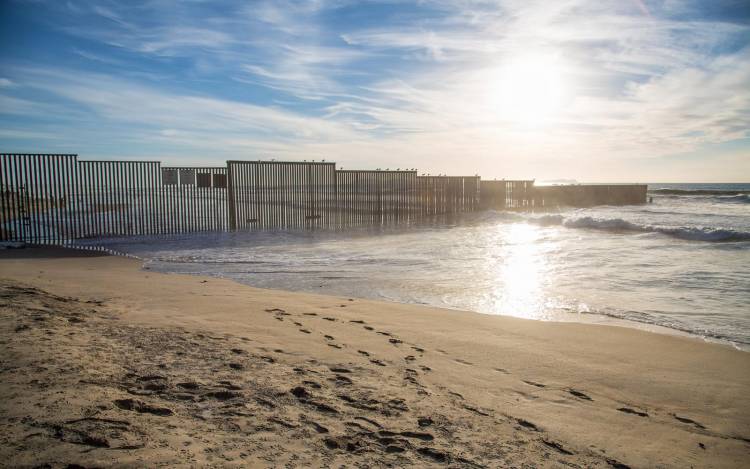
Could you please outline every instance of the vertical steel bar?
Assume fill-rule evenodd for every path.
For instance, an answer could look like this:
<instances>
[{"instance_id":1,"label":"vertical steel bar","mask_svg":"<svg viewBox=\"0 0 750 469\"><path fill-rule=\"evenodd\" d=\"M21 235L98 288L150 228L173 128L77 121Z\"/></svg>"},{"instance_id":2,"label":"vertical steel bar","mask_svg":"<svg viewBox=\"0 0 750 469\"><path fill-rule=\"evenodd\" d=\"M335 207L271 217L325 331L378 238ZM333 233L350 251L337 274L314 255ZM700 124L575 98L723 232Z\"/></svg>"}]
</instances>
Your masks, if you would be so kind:
<instances>
[{"instance_id":1,"label":"vertical steel bar","mask_svg":"<svg viewBox=\"0 0 750 469\"><path fill-rule=\"evenodd\" d=\"M3 188L3 215L2 238L5 241L14 241L17 234L14 225L15 217L16 219L14 197L15 189L13 169L13 160L14 156L11 154L2 154L2 166Z\"/></svg>"},{"instance_id":2,"label":"vertical steel bar","mask_svg":"<svg viewBox=\"0 0 750 469\"><path fill-rule=\"evenodd\" d=\"M68 175L65 169L65 163L68 157L59 154L55 162L57 178L56 206L57 220L56 224L57 228L55 232L58 238L56 242L63 243L69 238L68 222L65 218L65 208L69 202L68 185Z\"/></svg>"},{"instance_id":3,"label":"vertical steel bar","mask_svg":"<svg viewBox=\"0 0 750 469\"><path fill-rule=\"evenodd\" d=\"M36 225L37 233L38 231L37 243L42 244L46 241L50 229L44 224L45 220L47 206L45 180L47 176L49 157L46 155L37 155L32 161L32 173L34 200L33 204L35 216L33 220Z\"/></svg>"},{"instance_id":4,"label":"vertical steel bar","mask_svg":"<svg viewBox=\"0 0 750 469\"><path fill-rule=\"evenodd\" d=\"M31 222L34 226L35 236L35 243L39 243L42 238L43 234L41 227L39 211L40 211L39 192L38 188L39 184L38 181L40 177L39 162L40 155L34 155L28 159L29 163L28 186L29 186L30 208L29 213L34 215L31 218Z\"/></svg>"},{"instance_id":5,"label":"vertical steel bar","mask_svg":"<svg viewBox=\"0 0 750 469\"><path fill-rule=\"evenodd\" d=\"M249 204L247 187L244 186L246 179L247 165L238 163L233 166L236 168L236 173L234 177L236 186L235 187L236 193L235 197L237 201L237 215L238 219L237 224L237 228L244 228L246 224L248 204Z\"/></svg>"},{"instance_id":6,"label":"vertical steel bar","mask_svg":"<svg viewBox=\"0 0 750 469\"><path fill-rule=\"evenodd\" d=\"M26 237L21 213L21 204L23 203L21 199L21 186L19 174L19 159L18 155L12 155L13 177L13 182L14 190L13 195L14 217L14 221L16 237L17 241L24 241Z\"/></svg>"},{"instance_id":7,"label":"vertical steel bar","mask_svg":"<svg viewBox=\"0 0 750 469\"><path fill-rule=\"evenodd\" d=\"M12 241L12 232L7 227L12 218L12 208L10 199L11 193L10 178L9 159L7 154L0 154L0 175L2 179L1 183L2 185L0 197L2 197L2 226L0 226L0 240L5 241Z\"/></svg>"},{"instance_id":8,"label":"vertical steel bar","mask_svg":"<svg viewBox=\"0 0 750 469\"><path fill-rule=\"evenodd\" d=\"M226 180L227 184L227 205L228 227L232 231L236 230L236 206L235 202L234 175L234 163L228 160L226 164L227 170L227 176Z\"/></svg>"},{"instance_id":9,"label":"vertical steel bar","mask_svg":"<svg viewBox=\"0 0 750 469\"><path fill-rule=\"evenodd\" d=\"M42 177L42 187L40 187L40 192L44 200L44 205L48 221L44 234L44 240L45 244L56 244L62 241L63 235L60 228L61 220L60 212L61 196L61 169L58 167L61 159L60 155L46 155L39 161L44 163L44 174Z\"/></svg>"}]
</instances>

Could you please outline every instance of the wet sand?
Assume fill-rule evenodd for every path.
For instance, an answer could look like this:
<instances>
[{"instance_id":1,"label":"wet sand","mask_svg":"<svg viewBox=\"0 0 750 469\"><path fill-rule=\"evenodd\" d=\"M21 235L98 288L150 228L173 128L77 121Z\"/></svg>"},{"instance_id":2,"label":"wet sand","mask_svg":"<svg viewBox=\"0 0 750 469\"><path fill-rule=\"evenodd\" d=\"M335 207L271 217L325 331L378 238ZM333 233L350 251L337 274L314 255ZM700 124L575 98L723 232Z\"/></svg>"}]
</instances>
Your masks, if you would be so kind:
<instances>
[{"instance_id":1,"label":"wet sand","mask_svg":"<svg viewBox=\"0 0 750 469\"><path fill-rule=\"evenodd\" d=\"M116 467L405 467L741 467L750 459L750 355L725 346L613 326L542 322L356 299L258 289L223 280L148 272L137 260L50 249L0 250L0 462L15 467Z\"/></svg>"}]
</instances>

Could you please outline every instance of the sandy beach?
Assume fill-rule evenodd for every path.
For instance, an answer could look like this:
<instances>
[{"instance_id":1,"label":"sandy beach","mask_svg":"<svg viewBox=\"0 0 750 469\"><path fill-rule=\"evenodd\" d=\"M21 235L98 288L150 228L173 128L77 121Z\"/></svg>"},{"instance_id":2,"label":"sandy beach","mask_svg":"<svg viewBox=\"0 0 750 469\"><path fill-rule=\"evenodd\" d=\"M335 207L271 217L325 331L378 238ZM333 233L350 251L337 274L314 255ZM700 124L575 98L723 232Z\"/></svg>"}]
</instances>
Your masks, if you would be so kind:
<instances>
[{"instance_id":1,"label":"sandy beach","mask_svg":"<svg viewBox=\"0 0 750 469\"><path fill-rule=\"evenodd\" d=\"M750 459L750 355L720 344L614 326L542 322L348 298L258 289L215 278L161 274L142 269L139 260L54 249L27 249L0 251L0 442L0 465L11 467L606 467L745 467Z\"/></svg>"}]
</instances>

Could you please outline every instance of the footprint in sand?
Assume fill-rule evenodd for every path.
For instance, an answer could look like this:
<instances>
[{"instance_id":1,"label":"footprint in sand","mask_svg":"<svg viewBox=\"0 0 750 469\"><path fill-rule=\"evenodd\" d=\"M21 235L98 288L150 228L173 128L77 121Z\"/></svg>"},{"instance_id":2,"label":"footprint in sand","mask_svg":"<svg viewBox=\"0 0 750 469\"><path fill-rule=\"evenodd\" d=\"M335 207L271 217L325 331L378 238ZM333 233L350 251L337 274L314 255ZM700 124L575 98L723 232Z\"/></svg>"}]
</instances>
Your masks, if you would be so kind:
<instances>
[{"instance_id":1,"label":"footprint in sand","mask_svg":"<svg viewBox=\"0 0 750 469\"><path fill-rule=\"evenodd\" d=\"M420 417L422 418L418 418L418 425L421 427L427 427L433 425L433 420L429 417Z\"/></svg>"},{"instance_id":2,"label":"footprint in sand","mask_svg":"<svg viewBox=\"0 0 750 469\"><path fill-rule=\"evenodd\" d=\"M585 400L592 401L592 398L586 394L580 391L573 389L569 389L568 392L572 395L581 399Z\"/></svg>"},{"instance_id":3,"label":"footprint in sand","mask_svg":"<svg viewBox=\"0 0 750 469\"><path fill-rule=\"evenodd\" d=\"M141 413L147 413L159 416L170 416L174 413L170 408L152 406L141 401L130 399L119 399L114 401L115 406L121 409Z\"/></svg>"},{"instance_id":4,"label":"footprint in sand","mask_svg":"<svg viewBox=\"0 0 750 469\"><path fill-rule=\"evenodd\" d=\"M567 455L572 455L575 454L566 449L559 443L553 441L545 440L543 438L542 443L545 445L556 450L561 453Z\"/></svg>"},{"instance_id":5,"label":"footprint in sand","mask_svg":"<svg viewBox=\"0 0 750 469\"><path fill-rule=\"evenodd\" d=\"M218 386L231 390L242 390L241 386L236 385L231 382L231 381L226 380L222 380L218 382Z\"/></svg>"},{"instance_id":6,"label":"footprint in sand","mask_svg":"<svg viewBox=\"0 0 750 469\"><path fill-rule=\"evenodd\" d=\"M636 415L642 417L649 417L648 413L644 412L638 411L637 410L625 407L620 408L616 409L621 412Z\"/></svg>"},{"instance_id":7,"label":"footprint in sand","mask_svg":"<svg viewBox=\"0 0 750 469\"><path fill-rule=\"evenodd\" d=\"M341 385L350 385L353 383L351 379L345 376L340 375L336 375L335 378L331 379L332 382L333 380L336 384Z\"/></svg>"},{"instance_id":8,"label":"footprint in sand","mask_svg":"<svg viewBox=\"0 0 750 469\"><path fill-rule=\"evenodd\" d=\"M482 416L491 417L491 414L487 411L481 409L467 404L463 404L464 410L465 409Z\"/></svg>"},{"instance_id":9,"label":"footprint in sand","mask_svg":"<svg viewBox=\"0 0 750 469\"><path fill-rule=\"evenodd\" d=\"M531 386L537 387L540 388L546 388L546 385L532 381L526 380L522 380L522 382Z\"/></svg>"},{"instance_id":10,"label":"footprint in sand","mask_svg":"<svg viewBox=\"0 0 750 469\"><path fill-rule=\"evenodd\" d=\"M438 463L442 463L447 462L449 458L447 454L428 447L423 447L416 450L421 455L434 461Z\"/></svg>"},{"instance_id":11,"label":"footprint in sand","mask_svg":"<svg viewBox=\"0 0 750 469\"><path fill-rule=\"evenodd\" d=\"M355 416L354 419L357 420L365 422L379 429L383 428L383 426L377 422L373 420L366 417L359 416Z\"/></svg>"},{"instance_id":12,"label":"footprint in sand","mask_svg":"<svg viewBox=\"0 0 750 469\"><path fill-rule=\"evenodd\" d=\"M698 422L688 418L684 417L677 416L676 414L672 414L673 417L677 420L683 423L694 425L697 428L701 429L705 429L706 427Z\"/></svg>"},{"instance_id":13,"label":"footprint in sand","mask_svg":"<svg viewBox=\"0 0 750 469\"><path fill-rule=\"evenodd\" d=\"M517 418L516 420L518 424L525 428L538 432L540 432L541 431L539 427L533 423L521 418Z\"/></svg>"},{"instance_id":14,"label":"footprint in sand","mask_svg":"<svg viewBox=\"0 0 750 469\"><path fill-rule=\"evenodd\" d=\"M199 388L199 384L194 382L183 382L181 383L177 383L177 386L184 389L191 390L196 390Z\"/></svg>"},{"instance_id":15,"label":"footprint in sand","mask_svg":"<svg viewBox=\"0 0 750 469\"><path fill-rule=\"evenodd\" d=\"M271 416L272 417L268 417L268 421L274 423L275 423L283 427L290 429L298 428L299 426L289 422L277 417Z\"/></svg>"},{"instance_id":16,"label":"footprint in sand","mask_svg":"<svg viewBox=\"0 0 750 469\"><path fill-rule=\"evenodd\" d=\"M325 427L313 421L306 421L306 423L313 427L314 430L318 433L324 434L325 433L329 433L329 430Z\"/></svg>"}]
</instances>

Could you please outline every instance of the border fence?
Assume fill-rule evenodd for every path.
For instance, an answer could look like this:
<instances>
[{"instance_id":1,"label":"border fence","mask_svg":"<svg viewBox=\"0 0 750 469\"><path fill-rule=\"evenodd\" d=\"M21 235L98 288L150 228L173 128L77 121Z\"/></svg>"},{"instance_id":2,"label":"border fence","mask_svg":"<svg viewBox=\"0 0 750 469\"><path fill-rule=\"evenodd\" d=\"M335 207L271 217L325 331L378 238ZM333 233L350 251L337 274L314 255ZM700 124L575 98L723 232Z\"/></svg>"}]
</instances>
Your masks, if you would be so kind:
<instances>
[{"instance_id":1,"label":"border fence","mask_svg":"<svg viewBox=\"0 0 750 469\"><path fill-rule=\"evenodd\" d=\"M528 180L494 180L490 181L481 181L481 209L509 210L523 210L528 209L534 206L534 181Z\"/></svg>"},{"instance_id":2,"label":"border fence","mask_svg":"<svg viewBox=\"0 0 750 469\"><path fill-rule=\"evenodd\" d=\"M313 162L228 161L226 167L166 167L155 161L105 161L79 160L76 154L0 154L0 241L61 244L78 239L118 236L175 234L188 232L295 228L328 228L413 222L430 216L478 210L479 206L479 177L417 176L416 171L337 170L335 163Z\"/></svg>"},{"instance_id":3,"label":"border fence","mask_svg":"<svg viewBox=\"0 0 750 469\"><path fill-rule=\"evenodd\" d=\"M80 160L74 154L0 154L0 241L63 244L79 239L118 236L175 234L206 231L253 230L296 228L339 228L368 225L407 224L432 217L486 209L509 210L553 209L559 206L619 205L645 203L647 186L643 185L584 185L535 187L531 180L482 181L479 176L418 176L415 170L338 170L333 162L228 161L225 167L167 167L156 161L114 161Z\"/></svg>"}]
</instances>

